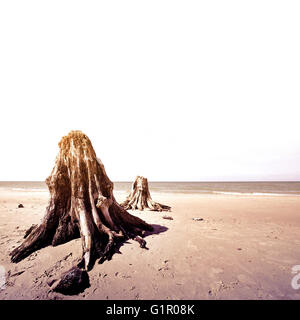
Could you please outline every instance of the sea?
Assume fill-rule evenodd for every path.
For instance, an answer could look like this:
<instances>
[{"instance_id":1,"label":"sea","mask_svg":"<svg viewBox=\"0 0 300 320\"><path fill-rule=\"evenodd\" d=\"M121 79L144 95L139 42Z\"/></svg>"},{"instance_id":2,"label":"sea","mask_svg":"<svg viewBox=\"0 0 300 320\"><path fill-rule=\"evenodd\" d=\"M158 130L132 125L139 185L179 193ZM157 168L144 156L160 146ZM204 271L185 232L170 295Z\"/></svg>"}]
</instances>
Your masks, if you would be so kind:
<instances>
[{"instance_id":1,"label":"sea","mask_svg":"<svg viewBox=\"0 0 300 320\"><path fill-rule=\"evenodd\" d=\"M278 181L266 182L262 181L240 182L174 182L149 182L150 193L172 193L195 194L217 194L261 196L292 196L290 195L300 196L300 182L287 182ZM47 192L48 190L45 182L41 181L0 181L0 190L20 191L35 192ZM132 182L114 182L114 192L121 193L129 193L131 188Z\"/></svg>"}]
</instances>

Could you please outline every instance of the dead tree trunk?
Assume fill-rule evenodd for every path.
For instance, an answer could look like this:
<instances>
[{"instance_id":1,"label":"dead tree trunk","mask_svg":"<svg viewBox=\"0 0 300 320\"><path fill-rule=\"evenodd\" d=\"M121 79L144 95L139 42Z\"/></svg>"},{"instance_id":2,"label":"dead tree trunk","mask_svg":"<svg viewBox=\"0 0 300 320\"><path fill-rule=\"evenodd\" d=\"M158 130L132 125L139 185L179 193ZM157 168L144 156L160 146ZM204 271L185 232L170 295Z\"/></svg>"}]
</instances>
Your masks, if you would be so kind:
<instances>
[{"instance_id":1,"label":"dead tree trunk","mask_svg":"<svg viewBox=\"0 0 300 320\"><path fill-rule=\"evenodd\" d=\"M104 261L113 253L117 240L135 239L140 243L141 247L145 247L145 241L139 237L144 235L145 230L152 231L153 227L140 219L131 215L117 203L113 195L113 184L107 176L103 165L96 155L89 138L80 131L71 131L68 135L62 138L59 144L60 149L53 169L50 176L46 180L50 194L50 198L46 213L41 224L33 228L22 244L11 252L11 258L12 262L18 262L40 248L50 245L57 246L81 235L83 252L82 265L85 269L89 269L97 257Z\"/></svg>"},{"instance_id":2,"label":"dead tree trunk","mask_svg":"<svg viewBox=\"0 0 300 320\"><path fill-rule=\"evenodd\" d=\"M170 211L171 207L153 201L151 197L148 185L148 181L147 178L141 176L137 176L133 184L132 183L132 188L131 192L125 201L121 205L124 209L128 210L132 209L133 210L145 210L147 209L153 211Z\"/></svg>"}]
</instances>

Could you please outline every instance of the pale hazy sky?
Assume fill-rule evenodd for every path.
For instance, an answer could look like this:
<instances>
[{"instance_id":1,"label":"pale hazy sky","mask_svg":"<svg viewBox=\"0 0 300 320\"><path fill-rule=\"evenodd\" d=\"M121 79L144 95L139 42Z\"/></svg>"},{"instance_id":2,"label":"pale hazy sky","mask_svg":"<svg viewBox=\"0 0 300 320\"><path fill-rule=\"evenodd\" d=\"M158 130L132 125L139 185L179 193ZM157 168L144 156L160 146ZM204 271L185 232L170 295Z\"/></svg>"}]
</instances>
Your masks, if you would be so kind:
<instances>
[{"instance_id":1,"label":"pale hazy sky","mask_svg":"<svg viewBox=\"0 0 300 320\"><path fill-rule=\"evenodd\" d=\"M163 0L141 1L76 1L10 0L0 2L0 73L1 141L0 180L43 180L50 174L57 152L59 139L71 130L80 129L89 136L97 154L104 164L108 175L113 181L132 180L138 173L153 180L300 180L300 1L254 1L213 1Z\"/></svg>"}]
</instances>

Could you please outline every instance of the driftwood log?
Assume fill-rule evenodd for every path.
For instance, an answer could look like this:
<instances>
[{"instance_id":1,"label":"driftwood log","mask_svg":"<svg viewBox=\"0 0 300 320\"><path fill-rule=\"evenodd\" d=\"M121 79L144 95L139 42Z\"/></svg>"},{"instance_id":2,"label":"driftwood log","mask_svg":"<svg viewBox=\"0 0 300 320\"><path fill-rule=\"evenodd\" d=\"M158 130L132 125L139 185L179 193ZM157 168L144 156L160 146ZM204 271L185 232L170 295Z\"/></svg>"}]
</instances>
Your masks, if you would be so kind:
<instances>
[{"instance_id":1,"label":"driftwood log","mask_svg":"<svg viewBox=\"0 0 300 320\"><path fill-rule=\"evenodd\" d=\"M171 207L153 201L150 194L147 178L138 175L132 185L132 189L129 195L126 199L121 205L125 210L141 210L162 211L170 211Z\"/></svg>"},{"instance_id":2,"label":"driftwood log","mask_svg":"<svg viewBox=\"0 0 300 320\"><path fill-rule=\"evenodd\" d=\"M49 204L41 224L31 228L22 244L10 253L12 262L18 262L40 248L50 245L56 246L67 242L77 237L81 236L83 253L80 265L88 271L98 257L102 262L110 257L115 252L117 242L131 238L138 241L141 247L145 247L145 241L141 238L146 230L153 231L152 226L140 219L130 214L116 202L113 193L113 184L109 179L101 162L96 156L90 140L86 135L79 131L71 131L67 136L63 137L59 143L59 152L53 169L50 176L46 180L50 194Z\"/></svg>"}]
</instances>

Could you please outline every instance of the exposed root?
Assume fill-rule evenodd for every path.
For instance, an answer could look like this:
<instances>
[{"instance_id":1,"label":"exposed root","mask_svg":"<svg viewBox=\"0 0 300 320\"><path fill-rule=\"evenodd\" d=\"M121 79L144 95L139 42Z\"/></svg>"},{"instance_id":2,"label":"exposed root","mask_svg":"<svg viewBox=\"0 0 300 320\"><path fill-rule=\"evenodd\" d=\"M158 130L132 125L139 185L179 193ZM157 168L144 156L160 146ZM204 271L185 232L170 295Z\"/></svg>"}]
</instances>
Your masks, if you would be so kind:
<instances>
[{"instance_id":1,"label":"exposed root","mask_svg":"<svg viewBox=\"0 0 300 320\"><path fill-rule=\"evenodd\" d=\"M133 239L139 243L141 248L149 249L147 248L146 247L146 241L139 236L137 236Z\"/></svg>"}]
</instances>

